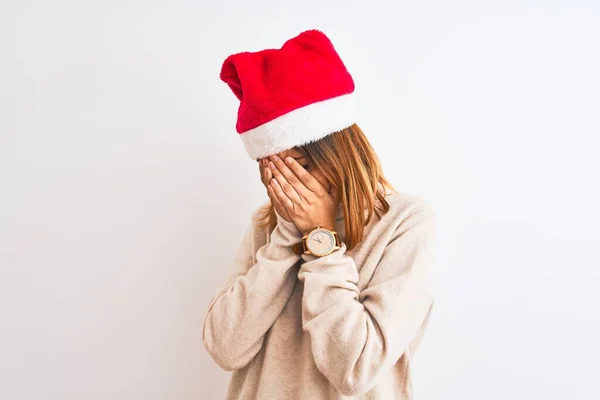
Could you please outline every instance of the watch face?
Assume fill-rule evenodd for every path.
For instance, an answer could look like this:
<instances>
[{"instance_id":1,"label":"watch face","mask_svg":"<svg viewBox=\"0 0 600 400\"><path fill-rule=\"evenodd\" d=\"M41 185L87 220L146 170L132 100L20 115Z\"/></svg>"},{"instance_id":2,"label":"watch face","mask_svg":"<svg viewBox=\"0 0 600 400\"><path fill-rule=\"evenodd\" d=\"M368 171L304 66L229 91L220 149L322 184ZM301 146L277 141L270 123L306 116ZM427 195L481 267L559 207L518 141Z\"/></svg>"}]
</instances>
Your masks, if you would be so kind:
<instances>
[{"instance_id":1,"label":"watch face","mask_svg":"<svg viewBox=\"0 0 600 400\"><path fill-rule=\"evenodd\" d=\"M313 232L307 237L306 241L306 245L309 250L316 255L323 255L329 253L336 243L335 237L327 230L322 229L318 229Z\"/></svg>"}]
</instances>

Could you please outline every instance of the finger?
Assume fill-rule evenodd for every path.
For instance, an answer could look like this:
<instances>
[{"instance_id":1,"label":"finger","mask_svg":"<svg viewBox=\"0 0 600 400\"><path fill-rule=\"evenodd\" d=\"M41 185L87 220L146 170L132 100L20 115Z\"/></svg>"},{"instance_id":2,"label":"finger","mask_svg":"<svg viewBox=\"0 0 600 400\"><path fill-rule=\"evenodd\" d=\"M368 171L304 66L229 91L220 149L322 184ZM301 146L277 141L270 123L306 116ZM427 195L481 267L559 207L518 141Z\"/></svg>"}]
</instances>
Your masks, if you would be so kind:
<instances>
[{"instance_id":1,"label":"finger","mask_svg":"<svg viewBox=\"0 0 600 400\"><path fill-rule=\"evenodd\" d=\"M285 208L280 202L274 190L274 186L270 183L273 178L272 174L268 171L269 176L268 178L267 185L267 189L270 190L270 196L272 197L273 203L279 205L281 208Z\"/></svg>"},{"instance_id":2,"label":"finger","mask_svg":"<svg viewBox=\"0 0 600 400\"><path fill-rule=\"evenodd\" d=\"M275 194L271 185L267 185L267 192L273 206L276 207L279 205L279 202Z\"/></svg>"},{"instance_id":3,"label":"finger","mask_svg":"<svg viewBox=\"0 0 600 400\"><path fill-rule=\"evenodd\" d=\"M272 178L270 184L270 185L275 195L278 200L286 209L290 210L294 210L294 203L287 195L283 190L281 185L279 184L277 178Z\"/></svg>"},{"instance_id":4,"label":"finger","mask_svg":"<svg viewBox=\"0 0 600 400\"><path fill-rule=\"evenodd\" d=\"M312 194L310 189L306 187L304 183L301 180L296 171L301 172L297 169L293 170L280 158L275 155L277 157L272 157L271 160L274 163L278 170L292 186L302 199L306 199ZM302 170L303 174L308 174L312 178L313 178L296 160L292 160L296 162L296 166Z\"/></svg>"},{"instance_id":5,"label":"finger","mask_svg":"<svg viewBox=\"0 0 600 400\"><path fill-rule=\"evenodd\" d=\"M292 157L286 157L285 162L281 161L282 167L277 164L276 165L281 169L284 176L288 177L288 174L292 174L294 177L293 179L299 182L298 186L300 187L300 195L306 197L312 193L321 195L326 193L326 190L321 183ZM291 177L287 179L290 181Z\"/></svg>"},{"instance_id":6,"label":"finger","mask_svg":"<svg viewBox=\"0 0 600 400\"><path fill-rule=\"evenodd\" d=\"M304 200L300 196L296 189L286 178L278 168L272 161L269 161L269 167L273 176L279 184L280 188L287 196L290 200L298 204L302 203ZM283 164L282 162L279 163Z\"/></svg>"},{"instance_id":7,"label":"finger","mask_svg":"<svg viewBox=\"0 0 600 400\"><path fill-rule=\"evenodd\" d=\"M268 185L267 188L267 192L273 206L279 213L283 215L285 210L285 207L281 204L274 191L272 185Z\"/></svg>"},{"instance_id":8,"label":"finger","mask_svg":"<svg viewBox=\"0 0 600 400\"><path fill-rule=\"evenodd\" d=\"M271 170L267 167L265 169L265 184L268 188L270 182L273 177Z\"/></svg>"}]
</instances>

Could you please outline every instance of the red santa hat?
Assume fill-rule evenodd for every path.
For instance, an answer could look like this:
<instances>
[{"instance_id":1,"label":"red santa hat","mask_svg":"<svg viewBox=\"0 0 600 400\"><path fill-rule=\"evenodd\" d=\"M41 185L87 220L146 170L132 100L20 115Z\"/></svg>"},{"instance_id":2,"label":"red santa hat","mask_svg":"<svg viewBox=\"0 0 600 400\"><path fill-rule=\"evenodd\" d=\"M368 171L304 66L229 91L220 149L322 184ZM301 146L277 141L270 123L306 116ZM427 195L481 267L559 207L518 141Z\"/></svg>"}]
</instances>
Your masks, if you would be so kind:
<instances>
[{"instance_id":1,"label":"red santa hat","mask_svg":"<svg viewBox=\"0 0 600 400\"><path fill-rule=\"evenodd\" d=\"M240 101L237 118L236 129L251 159L261 158L318 140L332 133L350 126L355 122L357 108L354 91L354 81L327 36L319 30L308 30L285 42L280 49L269 49L253 52L243 52L231 55L223 63L220 76Z\"/></svg>"}]
</instances>

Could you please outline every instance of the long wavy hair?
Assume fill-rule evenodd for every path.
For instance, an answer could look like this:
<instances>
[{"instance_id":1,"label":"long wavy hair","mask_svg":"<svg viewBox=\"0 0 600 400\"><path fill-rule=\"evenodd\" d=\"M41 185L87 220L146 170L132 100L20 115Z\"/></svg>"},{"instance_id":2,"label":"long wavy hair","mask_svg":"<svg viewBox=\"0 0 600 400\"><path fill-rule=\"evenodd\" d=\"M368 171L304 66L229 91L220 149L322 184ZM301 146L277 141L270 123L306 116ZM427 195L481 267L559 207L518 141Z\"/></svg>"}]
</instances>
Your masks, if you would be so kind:
<instances>
[{"instance_id":1,"label":"long wavy hair","mask_svg":"<svg viewBox=\"0 0 600 400\"><path fill-rule=\"evenodd\" d=\"M348 251L363 240L364 228L371 220L374 214L380 219L390 208L389 204L385 198L386 189L398 192L384 176L380 160L363 132L356 123L345 129L328 135L321 139L296 148L306 156L311 164L316 166L332 184L338 188L339 197L345 221L345 236L344 240ZM260 226L268 226L269 233L275 228L277 221L273 205L270 202L260 210L258 220Z\"/></svg>"}]
</instances>

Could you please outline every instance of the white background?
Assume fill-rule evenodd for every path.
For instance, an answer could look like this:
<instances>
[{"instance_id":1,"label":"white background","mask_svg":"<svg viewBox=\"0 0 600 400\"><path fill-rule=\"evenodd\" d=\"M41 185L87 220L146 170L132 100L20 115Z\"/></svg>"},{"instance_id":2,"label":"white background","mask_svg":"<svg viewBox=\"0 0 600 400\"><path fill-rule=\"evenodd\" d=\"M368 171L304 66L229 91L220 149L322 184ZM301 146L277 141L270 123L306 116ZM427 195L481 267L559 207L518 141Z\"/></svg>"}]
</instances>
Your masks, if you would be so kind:
<instances>
[{"instance_id":1,"label":"white background","mask_svg":"<svg viewBox=\"0 0 600 400\"><path fill-rule=\"evenodd\" d=\"M278 47L304 29L319 28L329 35L354 77L361 103L359 122L381 157L387 175L399 190L424 194L438 213L437 310L416 359L414 387L418 400L597 399L600 349L600 191L599 187L600 9L584 2L448 1L442 3L383 1L28 1L3 0L0 16L0 398L9 400L42 399L146 400L223 399L230 374L221 371L202 347L201 329L208 302L224 278L252 210L267 199L255 164L246 154L234 128L238 102L218 76L222 62L229 53Z\"/></svg>"}]
</instances>

